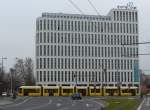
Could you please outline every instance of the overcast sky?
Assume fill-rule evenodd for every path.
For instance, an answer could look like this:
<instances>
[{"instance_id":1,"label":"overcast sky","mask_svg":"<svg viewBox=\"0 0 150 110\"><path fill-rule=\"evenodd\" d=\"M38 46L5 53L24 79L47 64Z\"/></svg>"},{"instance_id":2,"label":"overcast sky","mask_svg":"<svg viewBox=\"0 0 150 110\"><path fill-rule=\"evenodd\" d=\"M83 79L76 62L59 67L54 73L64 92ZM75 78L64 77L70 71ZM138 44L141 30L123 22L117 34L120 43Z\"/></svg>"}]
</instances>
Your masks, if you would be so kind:
<instances>
[{"instance_id":1,"label":"overcast sky","mask_svg":"<svg viewBox=\"0 0 150 110\"><path fill-rule=\"evenodd\" d=\"M69 0L0 0L0 57L4 56L8 58L4 63L5 68L7 65L7 69L13 66L16 57L21 58L28 57L32 57L34 60L35 46L35 21L37 17L41 16L42 11L43 12L48 12L55 13L59 12L66 13L80 13L67 1ZM133 2L136 7L138 8L139 12L139 28L140 42L150 41L150 11L149 13L150 7L150 0L91 0L101 15L106 15L112 8L116 8L118 4L119 5L125 5L129 2ZM88 0L72 0L73 2L79 6L82 11L86 14L96 14L92 7L89 5ZM140 68L146 70L150 70L150 56L140 56ZM146 45L140 45L140 52L138 53L150 53L150 44Z\"/></svg>"}]
</instances>

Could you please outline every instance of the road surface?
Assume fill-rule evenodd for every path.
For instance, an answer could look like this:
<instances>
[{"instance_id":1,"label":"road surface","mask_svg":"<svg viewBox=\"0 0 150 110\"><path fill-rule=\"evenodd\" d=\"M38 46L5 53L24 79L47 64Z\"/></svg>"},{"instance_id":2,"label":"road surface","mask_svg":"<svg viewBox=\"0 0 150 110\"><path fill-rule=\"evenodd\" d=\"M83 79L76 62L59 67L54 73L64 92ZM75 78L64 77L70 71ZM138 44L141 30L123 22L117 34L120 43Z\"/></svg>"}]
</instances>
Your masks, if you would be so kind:
<instances>
[{"instance_id":1,"label":"road surface","mask_svg":"<svg viewBox=\"0 0 150 110\"><path fill-rule=\"evenodd\" d=\"M100 104L95 102L92 98L85 97L84 96L82 100L73 100L69 97L30 97L28 98L22 102L16 103L10 105L0 106L0 110L97 110L101 108L103 106Z\"/></svg>"},{"instance_id":2,"label":"road surface","mask_svg":"<svg viewBox=\"0 0 150 110\"><path fill-rule=\"evenodd\" d=\"M146 99L145 97L138 109L139 110L150 110L150 97L146 97Z\"/></svg>"}]
</instances>

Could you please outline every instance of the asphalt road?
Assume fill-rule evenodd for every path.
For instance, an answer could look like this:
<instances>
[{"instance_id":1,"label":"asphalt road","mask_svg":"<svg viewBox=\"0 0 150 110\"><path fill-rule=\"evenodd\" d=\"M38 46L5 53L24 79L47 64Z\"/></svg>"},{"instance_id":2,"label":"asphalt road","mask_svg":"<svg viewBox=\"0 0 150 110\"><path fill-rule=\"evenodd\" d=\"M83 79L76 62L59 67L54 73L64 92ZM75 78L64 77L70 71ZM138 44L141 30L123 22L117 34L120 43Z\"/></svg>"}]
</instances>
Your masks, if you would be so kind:
<instances>
[{"instance_id":1,"label":"asphalt road","mask_svg":"<svg viewBox=\"0 0 150 110\"><path fill-rule=\"evenodd\" d=\"M150 97L146 97L146 99L145 97L139 109L137 110L150 110Z\"/></svg>"},{"instance_id":2,"label":"asphalt road","mask_svg":"<svg viewBox=\"0 0 150 110\"><path fill-rule=\"evenodd\" d=\"M0 107L0 110L97 110L101 108L102 106L102 105L96 102L91 98L87 97L83 97L82 100L73 100L69 97L30 97L28 98L22 102L11 104L13 105L7 105Z\"/></svg>"}]
</instances>

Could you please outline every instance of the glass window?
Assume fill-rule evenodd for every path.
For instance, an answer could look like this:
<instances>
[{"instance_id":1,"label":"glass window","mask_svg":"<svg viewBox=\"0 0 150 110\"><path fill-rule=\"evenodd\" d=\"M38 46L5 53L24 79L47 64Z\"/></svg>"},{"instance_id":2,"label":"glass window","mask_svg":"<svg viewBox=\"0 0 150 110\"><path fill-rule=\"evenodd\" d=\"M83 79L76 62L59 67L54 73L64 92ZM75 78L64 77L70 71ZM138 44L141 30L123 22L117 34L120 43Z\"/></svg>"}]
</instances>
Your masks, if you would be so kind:
<instances>
[{"instance_id":1,"label":"glass window","mask_svg":"<svg viewBox=\"0 0 150 110\"><path fill-rule=\"evenodd\" d=\"M42 71L40 71L40 83L42 80Z\"/></svg>"},{"instance_id":2,"label":"glass window","mask_svg":"<svg viewBox=\"0 0 150 110\"><path fill-rule=\"evenodd\" d=\"M40 30L42 30L42 20L40 20Z\"/></svg>"},{"instance_id":3,"label":"glass window","mask_svg":"<svg viewBox=\"0 0 150 110\"><path fill-rule=\"evenodd\" d=\"M46 80L46 71L44 71L44 83Z\"/></svg>"}]
</instances>

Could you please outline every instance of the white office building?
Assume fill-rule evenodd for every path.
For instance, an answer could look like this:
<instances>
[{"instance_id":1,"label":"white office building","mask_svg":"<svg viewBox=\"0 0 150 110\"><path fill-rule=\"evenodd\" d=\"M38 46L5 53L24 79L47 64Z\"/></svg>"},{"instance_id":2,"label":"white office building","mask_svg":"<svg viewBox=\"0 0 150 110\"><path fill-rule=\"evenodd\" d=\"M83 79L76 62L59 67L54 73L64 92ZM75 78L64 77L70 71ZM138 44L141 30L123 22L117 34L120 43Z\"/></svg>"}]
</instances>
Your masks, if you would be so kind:
<instances>
[{"instance_id":1,"label":"white office building","mask_svg":"<svg viewBox=\"0 0 150 110\"><path fill-rule=\"evenodd\" d=\"M138 54L138 41L139 37L138 32L138 13L136 7L119 6L111 10L106 16L96 15L69 14L59 13L42 13L42 16L38 17L36 21L36 84L46 86L83 86L88 87L92 84L99 87L105 86L105 88L115 88L119 84L121 88L134 88L139 89L139 82L138 61L139 63Z\"/></svg>"}]
</instances>

